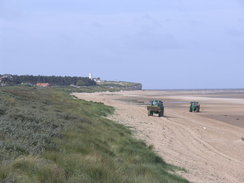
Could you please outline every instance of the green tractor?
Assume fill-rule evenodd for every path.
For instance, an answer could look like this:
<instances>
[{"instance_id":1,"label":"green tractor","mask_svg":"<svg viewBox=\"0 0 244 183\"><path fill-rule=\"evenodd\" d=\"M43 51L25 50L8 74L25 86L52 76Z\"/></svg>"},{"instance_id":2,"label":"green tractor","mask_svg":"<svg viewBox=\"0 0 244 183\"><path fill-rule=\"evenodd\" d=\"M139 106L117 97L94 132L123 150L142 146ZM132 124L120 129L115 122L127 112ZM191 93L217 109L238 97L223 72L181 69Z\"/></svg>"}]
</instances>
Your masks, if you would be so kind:
<instances>
[{"instance_id":1,"label":"green tractor","mask_svg":"<svg viewBox=\"0 0 244 183\"><path fill-rule=\"evenodd\" d=\"M200 104L197 102L191 102L190 105L189 112L200 112Z\"/></svg>"},{"instance_id":2,"label":"green tractor","mask_svg":"<svg viewBox=\"0 0 244 183\"><path fill-rule=\"evenodd\" d=\"M154 100L150 102L150 106L147 106L148 114L148 116L153 116L154 112L156 115L157 113L159 117L165 116L164 115L164 106L162 101L158 100Z\"/></svg>"}]
</instances>

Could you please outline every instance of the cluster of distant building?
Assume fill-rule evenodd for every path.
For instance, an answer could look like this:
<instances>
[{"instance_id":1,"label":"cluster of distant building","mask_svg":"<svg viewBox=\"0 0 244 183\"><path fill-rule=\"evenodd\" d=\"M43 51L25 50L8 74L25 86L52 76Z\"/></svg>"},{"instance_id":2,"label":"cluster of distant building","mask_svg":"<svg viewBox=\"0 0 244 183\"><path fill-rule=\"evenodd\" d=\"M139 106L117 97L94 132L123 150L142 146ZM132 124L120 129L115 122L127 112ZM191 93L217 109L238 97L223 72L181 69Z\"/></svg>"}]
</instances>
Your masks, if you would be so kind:
<instances>
[{"instance_id":1,"label":"cluster of distant building","mask_svg":"<svg viewBox=\"0 0 244 183\"><path fill-rule=\"evenodd\" d=\"M12 80L13 77L11 76L13 75L7 74L6 75L0 76L0 86L4 86L8 85L8 82ZM36 83L35 86L44 87L48 87L51 85L48 83ZM29 83L22 83L22 85L29 85L33 86L33 84Z\"/></svg>"},{"instance_id":2,"label":"cluster of distant building","mask_svg":"<svg viewBox=\"0 0 244 183\"><path fill-rule=\"evenodd\" d=\"M36 83L36 86L43 87L49 87L51 85L48 83Z\"/></svg>"},{"instance_id":3,"label":"cluster of distant building","mask_svg":"<svg viewBox=\"0 0 244 183\"><path fill-rule=\"evenodd\" d=\"M90 77L88 78L98 83L103 82L103 79L102 81L100 77L94 78L93 77L91 73L90 72L88 77Z\"/></svg>"}]
</instances>

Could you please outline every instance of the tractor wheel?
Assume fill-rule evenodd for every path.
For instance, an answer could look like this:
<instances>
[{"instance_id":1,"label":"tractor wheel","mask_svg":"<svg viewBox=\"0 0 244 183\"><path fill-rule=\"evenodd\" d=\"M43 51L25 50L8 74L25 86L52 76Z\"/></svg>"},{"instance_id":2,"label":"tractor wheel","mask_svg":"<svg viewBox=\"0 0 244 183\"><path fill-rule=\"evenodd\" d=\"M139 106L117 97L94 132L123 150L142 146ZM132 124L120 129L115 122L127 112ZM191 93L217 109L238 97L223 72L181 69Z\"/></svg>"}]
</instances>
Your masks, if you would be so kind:
<instances>
[{"instance_id":1,"label":"tractor wheel","mask_svg":"<svg viewBox=\"0 0 244 183\"><path fill-rule=\"evenodd\" d=\"M191 109L190 107L189 112L192 112L192 108Z\"/></svg>"},{"instance_id":2,"label":"tractor wheel","mask_svg":"<svg viewBox=\"0 0 244 183\"><path fill-rule=\"evenodd\" d=\"M196 111L199 112L200 112L200 107L198 107Z\"/></svg>"}]
</instances>

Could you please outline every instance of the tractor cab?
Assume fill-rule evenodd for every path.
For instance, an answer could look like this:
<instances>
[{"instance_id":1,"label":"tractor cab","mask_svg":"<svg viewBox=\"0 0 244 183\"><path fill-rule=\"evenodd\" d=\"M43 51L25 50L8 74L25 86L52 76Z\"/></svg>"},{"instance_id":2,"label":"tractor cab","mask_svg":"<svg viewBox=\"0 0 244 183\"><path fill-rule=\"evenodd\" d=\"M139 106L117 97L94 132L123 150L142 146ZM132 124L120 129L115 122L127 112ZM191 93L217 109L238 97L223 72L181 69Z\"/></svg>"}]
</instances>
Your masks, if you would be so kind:
<instances>
[{"instance_id":1,"label":"tractor cab","mask_svg":"<svg viewBox=\"0 0 244 183\"><path fill-rule=\"evenodd\" d=\"M199 104L199 102L191 102L191 105L195 105L195 106Z\"/></svg>"},{"instance_id":2,"label":"tractor cab","mask_svg":"<svg viewBox=\"0 0 244 183\"><path fill-rule=\"evenodd\" d=\"M151 107L152 106L163 108L164 106L163 107L163 102L159 100L153 100L149 103L151 103Z\"/></svg>"}]
</instances>

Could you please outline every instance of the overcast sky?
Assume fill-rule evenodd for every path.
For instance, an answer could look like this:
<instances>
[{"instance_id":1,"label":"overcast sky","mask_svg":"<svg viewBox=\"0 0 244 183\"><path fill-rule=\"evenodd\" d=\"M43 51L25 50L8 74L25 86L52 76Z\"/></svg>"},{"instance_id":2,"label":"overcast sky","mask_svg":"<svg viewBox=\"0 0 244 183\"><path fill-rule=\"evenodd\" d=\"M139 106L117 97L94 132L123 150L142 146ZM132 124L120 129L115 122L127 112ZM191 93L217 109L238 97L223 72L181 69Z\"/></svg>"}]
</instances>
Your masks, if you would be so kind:
<instances>
[{"instance_id":1,"label":"overcast sky","mask_svg":"<svg viewBox=\"0 0 244 183\"><path fill-rule=\"evenodd\" d=\"M8 73L13 74L56 75L88 76L88 72L107 80L120 80L141 82L146 89L228 88L243 88L244 80L244 0L108 0L0 0L0 74Z\"/></svg>"}]
</instances>

